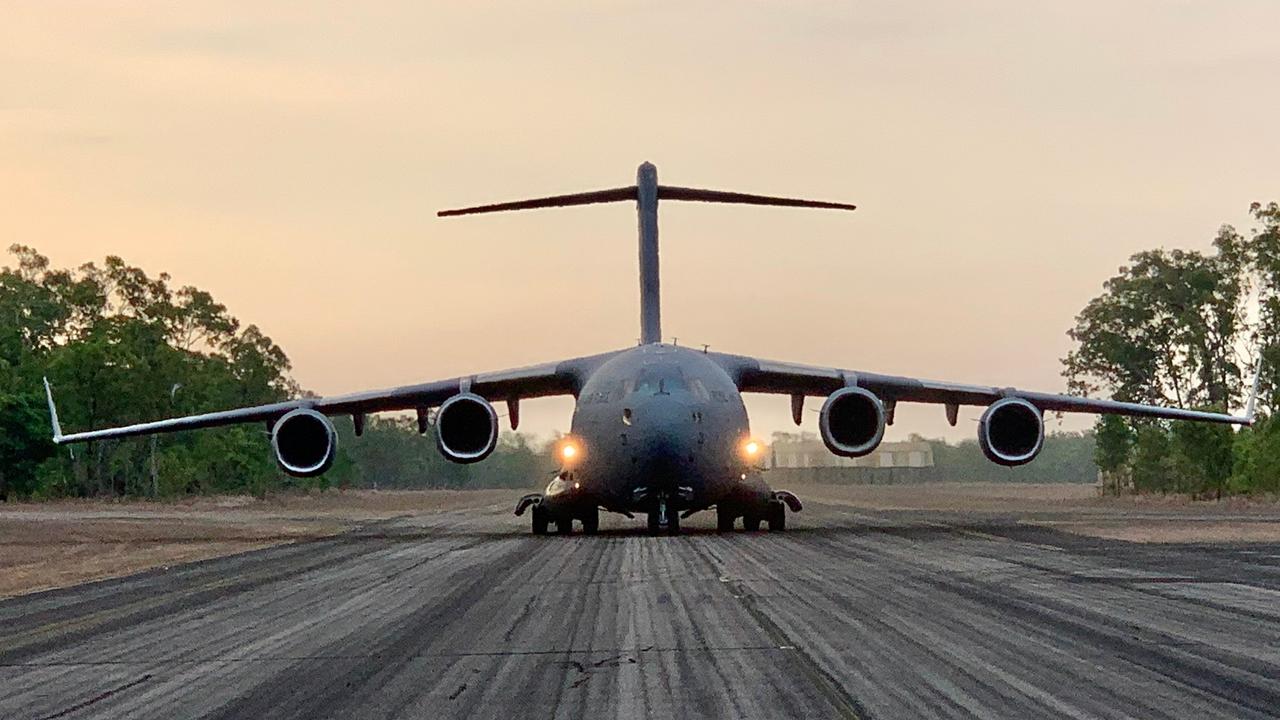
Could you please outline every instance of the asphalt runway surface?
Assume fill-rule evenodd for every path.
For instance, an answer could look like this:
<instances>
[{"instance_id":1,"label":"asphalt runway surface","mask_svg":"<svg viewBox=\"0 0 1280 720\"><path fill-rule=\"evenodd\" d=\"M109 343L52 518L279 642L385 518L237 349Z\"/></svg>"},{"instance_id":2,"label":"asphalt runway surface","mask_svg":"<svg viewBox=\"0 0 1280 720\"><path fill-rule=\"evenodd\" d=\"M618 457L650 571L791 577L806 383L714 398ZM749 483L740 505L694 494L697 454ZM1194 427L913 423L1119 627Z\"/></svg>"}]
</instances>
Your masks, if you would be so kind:
<instances>
[{"instance_id":1,"label":"asphalt runway surface","mask_svg":"<svg viewBox=\"0 0 1280 720\"><path fill-rule=\"evenodd\" d=\"M600 537L532 537L506 506L408 517L364 526L353 533L6 600L0 606L0 718L584 718L788 717L825 718L1008 717L1260 718L1280 716L1280 545L1143 545L1081 537L975 513L873 512L810 504L786 533L716 533L701 519L682 537L647 537L640 519L609 521Z\"/></svg>"}]
</instances>

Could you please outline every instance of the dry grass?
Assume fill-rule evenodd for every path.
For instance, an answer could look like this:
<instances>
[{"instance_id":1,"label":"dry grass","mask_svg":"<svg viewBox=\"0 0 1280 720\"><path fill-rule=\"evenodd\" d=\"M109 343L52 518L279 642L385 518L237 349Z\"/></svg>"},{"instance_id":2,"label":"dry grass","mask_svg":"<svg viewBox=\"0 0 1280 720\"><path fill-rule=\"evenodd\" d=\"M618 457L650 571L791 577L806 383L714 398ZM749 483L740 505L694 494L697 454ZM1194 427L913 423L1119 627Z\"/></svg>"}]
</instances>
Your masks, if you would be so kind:
<instances>
[{"instance_id":1,"label":"dry grass","mask_svg":"<svg viewBox=\"0 0 1280 720\"><path fill-rule=\"evenodd\" d=\"M154 567L232 554L281 543L316 538L338 533L362 522L404 515L454 510L515 502L516 491L359 491L280 495L262 499L241 496L189 498L170 502L80 500L0 505L0 598L128 574Z\"/></svg>"},{"instance_id":2,"label":"dry grass","mask_svg":"<svg viewBox=\"0 0 1280 720\"><path fill-rule=\"evenodd\" d=\"M870 510L895 511L921 510L988 514L1084 535L1136 542L1165 543L1280 542L1280 503L1271 498L1230 498L1219 501L1194 500L1186 496L1148 496L1100 497L1094 485L1066 484L932 483L893 486L806 484L791 487L809 500Z\"/></svg>"}]
</instances>

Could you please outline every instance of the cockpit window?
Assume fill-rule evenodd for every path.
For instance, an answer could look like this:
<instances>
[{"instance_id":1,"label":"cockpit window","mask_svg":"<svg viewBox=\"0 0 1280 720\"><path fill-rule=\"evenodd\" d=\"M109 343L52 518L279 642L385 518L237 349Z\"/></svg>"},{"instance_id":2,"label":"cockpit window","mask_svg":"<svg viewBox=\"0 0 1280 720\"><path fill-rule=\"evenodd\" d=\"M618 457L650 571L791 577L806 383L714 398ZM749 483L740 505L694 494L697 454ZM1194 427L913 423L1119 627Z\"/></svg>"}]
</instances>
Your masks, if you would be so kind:
<instances>
[{"instance_id":1,"label":"cockpit window","mask_svg":"<svg viewBox=\"0 0 1280 720\"><path fill-rule=\"evenodd\" d=\"M688 391L689 387L679 367L673 366L648 366L640 369L635 380L634 391L641 394L668 394L675 391Z\"/></svg>"}]
</instances>

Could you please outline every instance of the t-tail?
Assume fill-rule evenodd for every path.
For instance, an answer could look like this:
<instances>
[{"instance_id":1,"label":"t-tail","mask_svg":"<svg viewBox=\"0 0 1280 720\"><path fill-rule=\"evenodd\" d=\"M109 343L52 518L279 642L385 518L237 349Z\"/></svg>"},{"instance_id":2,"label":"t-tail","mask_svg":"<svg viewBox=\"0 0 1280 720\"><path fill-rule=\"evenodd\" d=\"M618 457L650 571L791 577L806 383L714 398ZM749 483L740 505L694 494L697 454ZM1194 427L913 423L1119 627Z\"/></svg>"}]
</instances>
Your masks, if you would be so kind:
<instances>
[{"instance_id":1,"label":"t-tail","mask_svg":"<svg viewBox=\"0 0 1280 720\"><path fill-rule=\"evenodd\" d=\"M641 322L641 342L645 344L661 342L660 283L658 229L658 203L663 200L728 203L826 209L854 210L855 206L851 204L662 185L658 183L657 168L646 161L639 166L635 185L596 191L554 196L441 211L437 213L439 217L506 211L630 201L636 202L638 218Z\"/></svg>"}]
</instances>

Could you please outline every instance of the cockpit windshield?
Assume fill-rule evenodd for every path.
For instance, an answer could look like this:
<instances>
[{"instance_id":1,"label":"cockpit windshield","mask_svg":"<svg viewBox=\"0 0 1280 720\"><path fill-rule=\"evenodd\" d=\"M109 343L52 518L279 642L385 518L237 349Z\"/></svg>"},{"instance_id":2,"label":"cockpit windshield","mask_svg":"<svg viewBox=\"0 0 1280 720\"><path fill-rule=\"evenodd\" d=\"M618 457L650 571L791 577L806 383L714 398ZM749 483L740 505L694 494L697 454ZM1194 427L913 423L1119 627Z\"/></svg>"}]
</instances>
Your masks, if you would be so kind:
<instances>
[{"instance_id":1,"label":"cockpit windshield","mask_svg":"<svg viewBox=\"0 0 1280 720\"><path fill-rule=\"evenodd\" d=\"M688 384L680 368L673 365L655 365L642 367L638 372L631 390L637 393L649 395L666 394L676 391L689 391Z\"/></svg>"}]
</instances>

